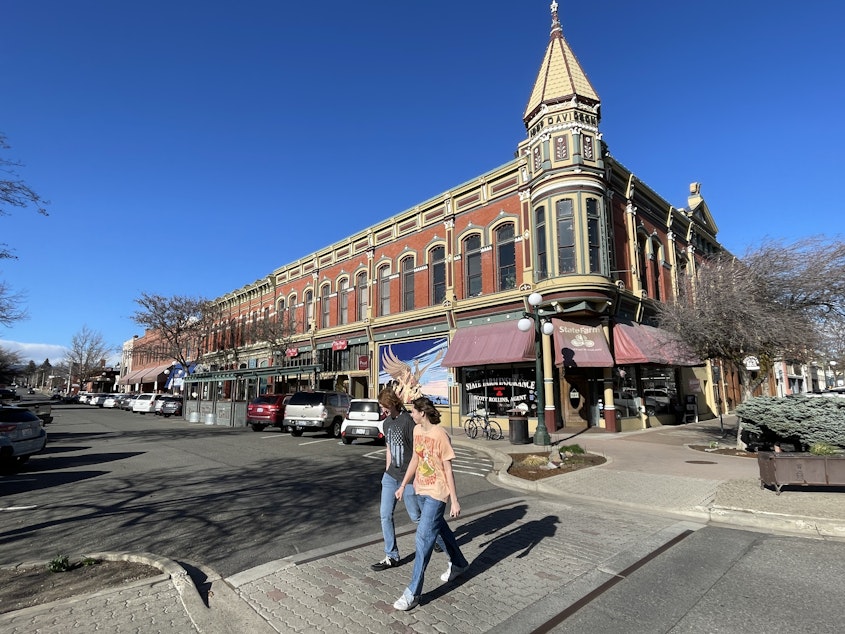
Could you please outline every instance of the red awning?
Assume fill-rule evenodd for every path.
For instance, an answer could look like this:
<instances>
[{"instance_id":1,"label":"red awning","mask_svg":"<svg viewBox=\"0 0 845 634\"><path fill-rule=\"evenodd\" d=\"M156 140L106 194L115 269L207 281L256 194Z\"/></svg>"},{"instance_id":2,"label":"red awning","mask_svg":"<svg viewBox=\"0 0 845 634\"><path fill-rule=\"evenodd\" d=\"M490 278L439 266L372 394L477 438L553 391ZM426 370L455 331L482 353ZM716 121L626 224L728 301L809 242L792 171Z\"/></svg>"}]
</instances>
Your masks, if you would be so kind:
<instances>
[{"instance_id":1,"label":"red awning","mask_svg":"<svg viewBox=\"0 0 845 634\"><path fill-rule=\"evenodd\" d=\"M642 324L631 322L617 322L613 327L614 354L617 365L642 364L650 364L684 366L693 366L702 365L702 361L675 335L668 331Z\"/></svg>"},{"instance_id":2,"label":"red awning","mask_svg":"<svg viewBox=\"0 0 845 634\"><path fill-rule=\"evenodd\" d=\"M614 363L602 326L598 324L582 324L553 318L552 322L555 327L553 338L555 350L555 365L567 368L596 367L613 367Z\"/></svg>"},{"instance_id":3,"label":"red awning","mask_svg":"<svg viewBox=\"0 0 845 634\"><path fill-rule=\"evenodd\" d=\"M133 384L141 377L146 370L137 370L131 371L125 376L119 379L118 383L122 385L129 385Z\"/></svg>"},{"instance_id":4,"label":"red awning","mask_svg":"<svg viewBox=\"0 0 845 634\"><path fill-rule=\"evenodd\" d=\"M515 320L460 328L456 331L441 365L445 367L460 367L535 361L534 329L524 332L519 330Z\"/></svg>"}]
</instances>

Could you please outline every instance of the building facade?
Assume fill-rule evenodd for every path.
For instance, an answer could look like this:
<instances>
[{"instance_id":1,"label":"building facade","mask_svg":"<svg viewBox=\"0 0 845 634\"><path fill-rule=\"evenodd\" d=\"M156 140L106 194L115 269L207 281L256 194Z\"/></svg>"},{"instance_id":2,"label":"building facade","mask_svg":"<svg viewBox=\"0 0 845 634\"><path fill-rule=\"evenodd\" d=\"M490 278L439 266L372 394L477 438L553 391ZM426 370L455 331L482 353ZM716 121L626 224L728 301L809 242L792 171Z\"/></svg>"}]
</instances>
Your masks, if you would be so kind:
<instances>
[{"instance_id":1,"label":"building facade","mask_svg":"<svg viewBox=\"0 0 845 634\"><path fill-rule=\"evenodd\" d=\"M201 349L197 371L185 379L189 395L201 402L244 401L261 392L288 392L306 388L342 389L355 397L374 397L383 385L393 385L406 400L425 394L443 409L444 420L455 422L479 406L506 421L515 409L527 410L532 426L542 421L548 430L597 426L611 431L649 426L650 421L714 416L725 392L724 375L690 354L672 337L654 326L654 305L676 295L681 277L694 274L699 259L720 250L715 223L697 183L691 183L686 208L676 208L612 156L601 132L601 100L565 39L555 2L551 4L551 34L522 118L527 134L509 161L367 229L276 269L271 274L213 301L219 314ZM531 328L519 327L528 318Z\"/></svg>"}]
</instances>

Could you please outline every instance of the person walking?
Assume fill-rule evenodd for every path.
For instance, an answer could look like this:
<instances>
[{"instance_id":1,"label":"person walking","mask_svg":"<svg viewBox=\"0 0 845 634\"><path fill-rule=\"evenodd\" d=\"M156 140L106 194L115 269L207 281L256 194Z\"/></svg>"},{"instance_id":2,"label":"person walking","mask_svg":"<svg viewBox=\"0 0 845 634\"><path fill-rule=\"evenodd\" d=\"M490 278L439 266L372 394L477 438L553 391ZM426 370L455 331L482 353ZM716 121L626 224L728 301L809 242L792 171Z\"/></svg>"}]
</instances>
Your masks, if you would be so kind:
<instances>
[{"instance_id":1,"label":"person walking","mask_svg":"<svg viewBox=\"0 0 845 634\"><path fill-rule=\"evenodd\" d=\"M442 539L444 549L449 557L448 569L439 577L446 583L464 574L469 565L443 515L447 500L451 502L450 517L459 518L461 509L456 490L451 463L455 456L448 434L439 425L440 415L428 397L414 399L411 415L416 425L413 436L413 454L406 473L395 495L398 500L403 497L412 479L421 514L416 533L416 551L411 581L397 601L393 605L395 609L406 611L418 605L423 586L425 572L438 537Z\"/></svg>"},{"instance_id":2,"label":"person walking","mask_svg":"<svg viewBox=\"0 0 845 634\"><path fill-rule=\"evenodd\" d=\"M370 566L373 570L380 571L401 565L395 532L394 513L397 500L396 492L411 460L413 449L414 420L404 408L401 400L392 387L386 387L379 395L378 400L386 416L383 425L386 449L385 471L382 476L381 485L380 518L384 544L385 558ZM409 516L415 524L419 522L421 512L419 502L412 486L408 486L402 498Z\"/></svg>"}]
</instances>

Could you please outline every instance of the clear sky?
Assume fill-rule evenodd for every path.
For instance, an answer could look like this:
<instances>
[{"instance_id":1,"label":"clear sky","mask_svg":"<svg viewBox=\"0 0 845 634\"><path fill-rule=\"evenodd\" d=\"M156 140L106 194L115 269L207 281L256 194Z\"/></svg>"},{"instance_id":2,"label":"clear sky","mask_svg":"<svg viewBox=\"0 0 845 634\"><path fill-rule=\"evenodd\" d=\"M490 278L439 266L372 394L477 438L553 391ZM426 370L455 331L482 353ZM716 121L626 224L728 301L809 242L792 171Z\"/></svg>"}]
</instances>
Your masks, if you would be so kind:
<instances>
[{"instance_id":1,"label":"clear sky","mask_svg":"<svg viewBox=\"0 0 845 634\"><path fill-rule=\"evenodd\" d=\"M75 333L86 325L116 348L141 330L129 320L140 292L217 297L260 278L277 268L510 161L525 131L521 118L547 43L551 19L548 0L313 1L271 0L1 0L3 35L0 62L0 128L12 148L1 156L25 163L19 175L51 203L48 218L23 210L0 218L0 240L14 249L19 260L0 262L0 279L26 296L29 319L0 330L0 344L36 361L57 361ZM765 239L844 233L842 202L845 82L841 29L845 5L831 1L667 2L663 0L562 2L558 8L565 35L602 100L602 132L613 156L675 206L685 206L689 183L699 181L726 248L739 254Z\"/></svg>"}]
</instances>

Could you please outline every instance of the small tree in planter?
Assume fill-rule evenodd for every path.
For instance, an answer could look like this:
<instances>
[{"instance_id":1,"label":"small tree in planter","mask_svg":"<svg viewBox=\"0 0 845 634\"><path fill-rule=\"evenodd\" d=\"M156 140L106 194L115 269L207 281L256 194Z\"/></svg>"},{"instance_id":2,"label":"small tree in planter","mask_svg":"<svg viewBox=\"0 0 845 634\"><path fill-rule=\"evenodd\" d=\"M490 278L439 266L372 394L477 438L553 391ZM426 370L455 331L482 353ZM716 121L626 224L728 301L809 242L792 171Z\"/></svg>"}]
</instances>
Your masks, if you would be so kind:
<instances>
[{"instance_id":1,"label":"small tree in planter","mask_svg":"<svg viewBox=\"0 0 845 634\"><path fill-rule=\"evenodd\" d=\"M808 448L814 445L824 444L845 449L845 399L820 397L816 398L799 396L785 398L763 397L753 398L737 406L736 413L741 420L743 427L759 445L769 445L779 442L787 442L795 444L797 448Z\"/></svg>"}]
</instances>

